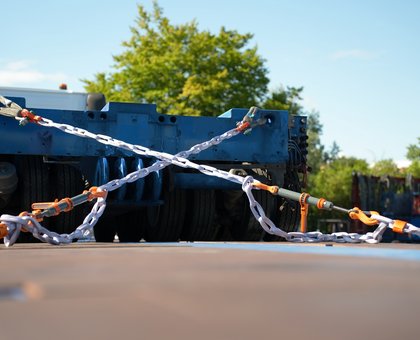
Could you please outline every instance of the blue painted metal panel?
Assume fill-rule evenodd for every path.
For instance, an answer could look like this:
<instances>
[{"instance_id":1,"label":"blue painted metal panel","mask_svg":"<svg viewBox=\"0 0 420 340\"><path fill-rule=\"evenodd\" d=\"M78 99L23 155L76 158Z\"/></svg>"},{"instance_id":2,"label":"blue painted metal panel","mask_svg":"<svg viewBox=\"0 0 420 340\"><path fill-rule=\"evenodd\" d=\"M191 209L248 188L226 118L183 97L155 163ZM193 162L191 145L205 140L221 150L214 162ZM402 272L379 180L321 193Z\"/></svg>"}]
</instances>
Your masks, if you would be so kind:
<instances>
[{"instance_id":1,"label":"blue painted metal panel","mask_svg":"<svg viewBox=\"0 0 420 340\"><path fill-rule=\"evenodd\" d=\"M73 111L38 109L34 110L38 115L48 118L60 123L68 124L85 129L92 132L111 136L134 144L139 144L155 150L175 153L189 148L193 145L207 140L226 131L235 127L237 122L242 120L248 109L232 109L219 118L211 117L195 117L163 115L156 112L156 106L149 104L110 103L101 111ZM17 121L0 115L0 127L2 132L0 136L0 154L29 154L53 156L117 156L131 156L132 154L112 147L103 145L95 141L66 134L58 130L30 124L24 127L19 127ZM288 115L287 111L261 110L259 116L271 116L271 124L256 128L252 131L251 135L239 135L224 143L191 158L197 160L233 162L280 163L286 162L288 158Z\"/></svg>"},{"instance_id":2,"label":"blue painted metal panel","mask_svg":"<svg viewBox=\"0 0 420 340\"><path fill-rule=\"evenodd\" d=\"M174 173L174 186L178 188L185 189L212 189L235 190L241 190L241 185L233 182L227 181L223 179L217 177L209 176L199 173Z\"/></svg>"}]
</instances>

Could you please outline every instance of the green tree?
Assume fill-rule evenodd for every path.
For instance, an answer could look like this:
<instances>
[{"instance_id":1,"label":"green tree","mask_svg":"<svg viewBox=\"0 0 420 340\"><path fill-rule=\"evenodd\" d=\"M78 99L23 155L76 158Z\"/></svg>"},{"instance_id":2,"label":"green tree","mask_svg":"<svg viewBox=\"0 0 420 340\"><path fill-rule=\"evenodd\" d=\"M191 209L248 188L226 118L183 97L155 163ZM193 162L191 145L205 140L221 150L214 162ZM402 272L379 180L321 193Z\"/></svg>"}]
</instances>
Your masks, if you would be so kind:
<instances>
[{"instance_id":1,"label":"green tree","mask_svg":"<svg viewBox=\"0 0 420 340\"><path fill-rule=\"evenodd\" d=\"M271 92L262 105L263 109L268 109L287 110L290 114L297 115L303 113L303 108L300 102L302 99L301 95L304 87L295 88L297 87L286 87L286 89L281 87Z\"/></svg>"},{"instance_id":2,"label":"green tree","mask_svg":"<svg viewBox=\"0 0 420 340\"><path fill-rule=\"evenodd\" d=\"M354 172L368 173L369 169L369 165L366 161L352 157L340 157L328 163L323 164L319 172L313 176L311 195L318 197L324 197L339 206L346 207L351 207L351 196L352 174Z\"/></svg>"},{"instance_id":3,"label":"green tree","mask_svg":"<svg viewBox=\"0 0 420 340\"><path fill-rule=\"evenodd\" d=\"M409 167L406 169L406 173L411 174L413 177L420 178L420 161L418 160L413 160Z\"/></svg>"},{"instance_id":4,"label":"green tree","mask_svg":"<svg viewBox=\"0 0 420 340\"><path fill-rule=\"evenodd\" d=\"M392 159L384 159L386 160L381 160L375 163L372 168L370 173L374 176L401 176L402 174L397 165Z\"/></svg>"},{"instance_id":5,"label":"green tree","mask_svg":"<svg viewBox=\"0 0 420 340\"><path fill-rule=\"evenodd\" d=\"M334 141L329 151L324 152L323 159L323 161L327 163L336 160L339 156L339 154L341 150L338 144Z\"/></svg>"},{"instance_id":6,"label":"green tree","mask_svg":"<svg viewBox=\"0 0 420 340\"><path fill-rule=\"evenodd\" d=\"M416 160L420 160L420 137L418 137L418 140L417 145L413 144L409 145L407 148L407 153L406 155L407 159L414 161Z\"/></svg>"},{"instance_id":7,"label":"green tree","mask_svg":"<svg viewBox=\"0 0 420 340\"><path fill-rule=\"evenodd\" d=\"M323 127L322 123L320 121L320 117L319 112L313 111L308 114L307 127L308 125L308 149L307 162L311 170L312 175L317 173L320 169L322 164L324 161L325 148L321 141L321 138ZM311 176L310 175L309 179L309 183L311 183Z\"/></svg>"},{"instance_id":8,"label":"green tree","mask_svg":"<svg viewBox=\"0 0 420 340\"><path fill-rule=\"evenodd\" d=\"M418 141L417 145L413 144L409 145L407 148L407 153L406 155L407 159L411 160L411 164L406 170L406 172L414 176L415 177L419 177L420 179L420 137L418 137Z\"/></svg>"},{"instance_id":9,"label":"green tree","mask_svg":"<svg viewBox=\"0 0 420 340\"><path fill-rule=\"evenodd\" d=\"M94 80L84 80L87 92L103 92L109 100L156 103L160 112L174 114L203 115L217 115L233 107L248 107L260 104L266 93L269 80L263 58L257 54L257 47L248 47L253 34L241 34L234 30L228 30L222 27L217 35L207 31L200 31L195 21L184 24L174 25L163 15L163 11L155 1L152 13L148 13L142 5L138 5L138 15L135 26L131 28L132 38L122 43L125 49L120 55L113 56L115 72L96 74Z\"/></svg>"}]
</instances>

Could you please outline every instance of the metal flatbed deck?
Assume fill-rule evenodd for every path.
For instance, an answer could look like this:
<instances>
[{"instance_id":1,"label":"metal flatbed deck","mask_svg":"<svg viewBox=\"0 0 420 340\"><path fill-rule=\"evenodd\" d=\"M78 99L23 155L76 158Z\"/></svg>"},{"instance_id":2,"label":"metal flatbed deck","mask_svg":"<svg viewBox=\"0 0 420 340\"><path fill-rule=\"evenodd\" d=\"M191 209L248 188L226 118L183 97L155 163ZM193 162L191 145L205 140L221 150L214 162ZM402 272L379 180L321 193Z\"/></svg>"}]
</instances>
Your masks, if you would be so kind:
<instances>
[{"instance_id":1,"label":"metal flatbed deck","mask_svg":"<svg viewBox=\"0 0 420 340\"><path fill-rule=\"evenodd\" d=\"M0 339L227 339L416 339L420 338L420 244L343 245L272 243L177 243L155 244L146 243L126 244L75 243L69 246L52 246L45 244L17 244L9 249L0 244L0 263L2 271L0 279Z\"/></svg>"}]
</instances>

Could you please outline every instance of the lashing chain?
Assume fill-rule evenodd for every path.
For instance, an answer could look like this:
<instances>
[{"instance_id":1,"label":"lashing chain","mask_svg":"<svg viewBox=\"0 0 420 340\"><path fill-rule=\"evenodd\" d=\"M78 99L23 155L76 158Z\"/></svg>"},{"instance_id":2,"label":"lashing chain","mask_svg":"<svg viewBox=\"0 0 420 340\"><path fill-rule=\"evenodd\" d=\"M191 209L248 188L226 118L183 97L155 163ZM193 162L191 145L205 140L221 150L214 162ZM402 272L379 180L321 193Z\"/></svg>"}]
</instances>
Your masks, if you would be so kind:
<instances>
[{"instance_id":1,"label":"lashing chain","mask_svg":"<svg viewBox=\"0 0 420 340\"><path fill-rule=\"evenodd\" d=\"M139 155L157 157L159 161L150 166L131 173L122 178L113 180L97 188L97 192L109 192L117 189L125 184L133 182L153 172L161 170L171 164L186 168L193 168L207 175L210 175L229 180L239 184L243 182L243 177L206 165L195 164L187 159L191 154L197 154L234 136L249 128L260 125L265 124L265 119L260 119L252 123L253 116L237 124L237 128L230 130L219 136L214 137L210 140L196 145L187 150L174 155L166 153L154 151L139 145L134 145L102 135L96 135L86 130L78 128L65 124L58 124L48 119L40 117L36 122L41 125L57 128L67 133L82 137L95 139L99 142L107 145L111 145L131 151ZM67 199L56 202L36 203L32 208L41 210L27 215L26 219L30 218L31 227L29 229L33 233L35 237L45 242L55 244L72 242L72 240L87 237L93 233L93 227L101 216L106 206L106 195L101 195L92 198L98 198L90 213L76 230L70 234L64 234L60 235L49 231L39 224L39 220L44 217L53 216L65 210L69 209L70 204L77 205L75 201L86 193L73 197L71 204ZM21 216L2 215L0 218L2 225L7 227L7 235L3 237L7 246L11 245L15 242L20 231L23 228L27 229L29 223ZM19 120L23 120L25 118L19 117L14 117ZM89 195L93 195L92 188ZM42 233L37 232L42 228Z\"/></svg>"},{"instance_id":2,"label":"lashing chain","mask_svg":"<svg viewBox=\"0 0 420 340\"><path fill-rule=\"evenodd\" d=\"M290 241L297 242L318 242L327 241L357 243L362 242L373 243L377 243L381 241L383 234L388 227L396 232L402 233L406 233L420 236L420 228L404 221L394 220L380 215L375 211L366 212L356 207L352 209L347 209L336 206L333 203L322 198L315 198L306 193L301 194L275 186L269 186L256 181L249 180L244 189L251 203L251 210L256 218L260 221L265 221L266 217L262 209L253 209L254 204L257 208L258 204L253 198L251 191L251 187L268 191L275 195L294 200L299 202L301 206L301 232L291 232L284 235L279 232L267 223L261 223L262 227L269 233L278 235L283 237ZM316 206L318 209L333 210L348 214L350 218L359 220L368 226L378 225L374 232L369 232L363 235L355 233L340 232L329 234L323 234L319 232L306 232L306 221L309 204Z\"/></svg>"},{"instance_id":3,"label":"lashing chain","mask_svg":"<svg viewBox=\"0 0 420 340\"><path fill-rule=\"evenodd\" d=\"M106 199L107 195L107 191L99 189L98 187L94 186L80 194L71 198L63 198L59 202L57 198L54 202L47 202L33 203L31 207L33 208L32 214L38 221L42 221L44 217L49 217L58 215L63 212L69 212L76 206L100 197Z\"/></svg>"},{"instance_id":4,"label":"lashing chain","mask_svg":"<svg viewBox=\"0 0 420 340\"><path fill-rule=\"evenodd\" d=\"M193 168L207 175L214 176L240 184L249 199L251 211L265 231L295 242L317 242L324 241L347 242L361 242L376 243L380 241L382 233L388 226L407 233L420 234L420 229L410 224L392 220L374 213L369 217L380 224L375 231L364 235L344 233L323 234L318 232L306 232L306 226L300 233L296 232L287 233L276 226L265 214L261 206L255 199L251 190L255 188L269 191L273 194L299 201L305 213L305 225L308 204L316 205L319 209L336 210L348 213L352 212L354 216L362 216L355 209L349 210L335 206L329 201L312 197L308 194L301 194L275 186L269 186L255 180L250 176L245 178L210 166L196 164L186 159L190 154L197 153L236 135L242 132L247 134L253 126L265 124L267 119L261 119L253 124L253 119L258 109L253 107L235 129L230 130L223 134L175 155L154 151L139 145L134 145L117 140L108 136L92 134L88 131L65 124L58 124L48 119L33 115L21 114L22 110L19 106L20 110L14 117L20 121L37 123L43 126L54 127L67 133L86 138L92 138L105 145L112 145L145 156L152 156L161 160L151 166L129 174L123 178L114 180L98 188L100 192L106 192L114 190L125 184L146 176L151 172L162 169L170 164L186 168ZM99 195L91 211L80 226L73 233L60 235L50 231L40 225L38 220L33 216L19 216L1 215L0 220L0 234L5 235L5 225L8 233L4 237L6 246L12 245L16 240L21 229L25 229L33 233L35 237L52 244L69 243L75 238L82 238L91 234L94 226L106 207L106 195ZM45 207L45 216L67 210L75 202L66 200L62 200L52 204L40 207ZM8 105L12 106L9 101Z\"/></svg>"}]
</instances>

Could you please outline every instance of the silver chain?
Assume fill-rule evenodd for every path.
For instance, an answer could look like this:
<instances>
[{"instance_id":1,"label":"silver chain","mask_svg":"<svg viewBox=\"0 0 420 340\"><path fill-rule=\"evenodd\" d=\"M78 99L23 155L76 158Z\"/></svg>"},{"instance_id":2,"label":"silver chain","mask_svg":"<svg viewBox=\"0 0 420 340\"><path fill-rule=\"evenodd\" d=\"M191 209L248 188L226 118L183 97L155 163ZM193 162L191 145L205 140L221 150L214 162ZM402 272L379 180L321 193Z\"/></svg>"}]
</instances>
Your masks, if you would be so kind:
<instances>
[{"instance_id":1,"label":"silver chain","mask_svg":"<svg viewBox=\"0 0 420 340\"><path fill-rule=\"evenodd\" d=\"M394 221L380 215L371 216L378 221L379 225L375 231L364 235L343 232L339 233L325 234L318 232L308 232L304 233L294 232L288 233L277 227L266 215L262 207L255 199L252 193L254 180L252 176L243 177L206 165L197 164L187 159L191 154L197 154L240 133L239 129L232 129L219 136L214 137L210 140L196 145L187 150L174 155L163 152L158 152L142 146L130 144L114 138L104 135L92 133L86 130L69 125L56 123L51 120L43 118L38 124L43 126L56 128L66 133L80 137L94 139L100 143L127 150L139 155L155 157L160 160L148 167L131 173L122 178L113 180L99 187L98 191L110 192L119 188L124 184L133 182L153 172L161 170L171 164L184 168L190 168L195 169L206 175L218 177L241 185L248 198L251 211L262 227L267 233L276 235L292 242L318 242L379 243L386 228L392 228ZM45 229L33 216L23 216L1 215L0 222L7 224L8 234L4 240L6 247L14 244L22 228L26 230L42 241L54 244L63 244L70 243L75 239L87 238L93 235L93 228L103 213L106 207L106 198L98 197L91 211L86 217L81 225L73 232L69 234L59 234ZM420 235L420 229L407 223L404 233Z\"/></svg>"},{"instance_id":2,"label":"silver chain","mask_svg":"<svg viewBox=\"0 0 420 340\"><path fill-rule=\"evenodd\" d=\"M244 179L242 187L248 198L250 205L250 210L265 231L270 234L279 236L291 242L310 243L325 242L348 243L359 243L363 242L372 244L380 242L383 234L387 228L392 229L395 221L380 215L372 215L371 218L377 220L379 224L375 231L364 234L341 232L329 234L324 234L320 232L308 232L304 233L300 232L286 232L275 226L273 222L267 217L262 207L255 199L252 193L254 179L250 175ZM414 226L414 225L407 223L404 232L412 235L416 235L420 236L420 228Z\"/></svg>"},{"instance_id":3,"label":"silver chain","mask_svg":"<svg viewBox=\"0 0 420 340\"><path fill-rule=\"evenodd\" d=\"M110 145L127 150L143 156L150 156L161 159L150 166L131 173L122 178L113 180L99 187L98 191L110 192L116 190L125 184L133 182L148 175L153 172L161 170L171 164L186 168L193 168L207 175L215 176L241 184L243 177L206 165L202 165L191 162L187 159L190 155L199 153L226 140L235 136L241 132L237 129L232 129L205 142L195 145L188 150L172 155L167 153L154 151L139 145L134 145L103 135L93 134L86 130L74 127L67 124L59 124L47 119L43 119L39 124L44 126L53 127L62 130L63 132L85 138L92 138L103 144ZM77 227L75 231L70 234L60 234L50 231L44 227L34 218L30 216L20 216L4 215L0 216L0 221L7 225L8 234L4 239L5 246L10 246L15 243L22 228L24 228L40 240L52 244L65 244L70 243L75 239L81 239L88 238L93 236L93 228L103 213L106 207L106 198L99 197L95 203L91 211L86 217L81 225Z\"/></svg>"}]
</instances>

